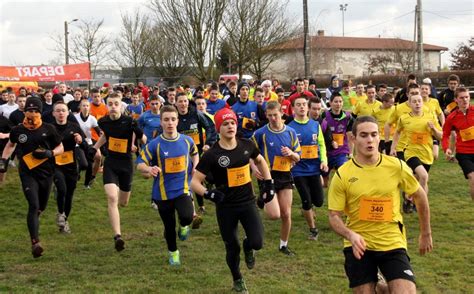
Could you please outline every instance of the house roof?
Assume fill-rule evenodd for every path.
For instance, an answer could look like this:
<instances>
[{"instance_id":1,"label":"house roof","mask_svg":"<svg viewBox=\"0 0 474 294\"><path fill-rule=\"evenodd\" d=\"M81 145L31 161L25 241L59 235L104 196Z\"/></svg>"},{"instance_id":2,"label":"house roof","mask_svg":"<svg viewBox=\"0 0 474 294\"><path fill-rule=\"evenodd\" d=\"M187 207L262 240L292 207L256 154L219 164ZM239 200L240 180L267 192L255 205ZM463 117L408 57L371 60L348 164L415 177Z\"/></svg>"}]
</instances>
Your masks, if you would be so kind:
<instances>
[{"instance_id":1,"label":"house roof","mask_svg":"<svg viewBox=\"0 0 474 294\"><path fill-rule=\"evenodd\" d=\"M317 48L324 49L335 49L368 50L382 50L405 49L413 49L416 44L412 41L396 38L377 38L355 37L318 36L311 36L311 47L317 49ZM299 37L283 43L278 48L282 50L299 49L303 49L304 41L304 37ZM422 48L426 51L447 51L449 48L424 43Z\"/></svg>"}]
</instances>

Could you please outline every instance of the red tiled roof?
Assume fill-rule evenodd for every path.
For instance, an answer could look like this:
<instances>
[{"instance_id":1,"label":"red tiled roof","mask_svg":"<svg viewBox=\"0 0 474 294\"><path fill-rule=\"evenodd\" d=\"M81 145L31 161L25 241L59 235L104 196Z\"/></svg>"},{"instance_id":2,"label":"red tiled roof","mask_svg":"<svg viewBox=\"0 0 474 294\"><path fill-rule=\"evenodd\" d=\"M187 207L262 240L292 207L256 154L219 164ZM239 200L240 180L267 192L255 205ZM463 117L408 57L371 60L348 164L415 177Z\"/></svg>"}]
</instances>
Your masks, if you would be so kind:
<instances>
[{"instance_id":1,"label":"red tiled roof","mask_svg":"<svg viewBox=\"0 0 474 294\"><path fill-rule=\"evenodd\" d=\"M406 49L412 49L415 44L415 42L396 38L377 38L355 37L344 37L322 36L311 36L312 43L311 41L312 48L332 49L381 50ZM286 42L277 47L282 50L295 49L303 49L303 36ZM447 51L448 48L440 46L428 44L424 43L422 48L426 51Z\"/></svg>"}]
</instances>

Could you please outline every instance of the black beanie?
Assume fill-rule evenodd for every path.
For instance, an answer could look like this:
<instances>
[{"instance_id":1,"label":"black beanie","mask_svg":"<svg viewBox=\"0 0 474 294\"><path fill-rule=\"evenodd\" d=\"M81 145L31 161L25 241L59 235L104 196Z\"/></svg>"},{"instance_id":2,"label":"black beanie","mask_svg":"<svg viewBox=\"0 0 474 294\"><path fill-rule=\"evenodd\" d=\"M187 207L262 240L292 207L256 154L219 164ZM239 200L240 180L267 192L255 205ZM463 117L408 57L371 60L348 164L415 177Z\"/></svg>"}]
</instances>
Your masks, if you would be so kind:
<instances>
[{"instance_id":1,"label":"black beanie","mask_svg":"<svg viewBox=\"0 0 474 294\"><path fill-rule=\"evenodd\" d=\"M41 113L42 113L42 103L40 99L36 97L28 97L25 104L25 111L36 110Z\"/></svg>"}]
</instances>

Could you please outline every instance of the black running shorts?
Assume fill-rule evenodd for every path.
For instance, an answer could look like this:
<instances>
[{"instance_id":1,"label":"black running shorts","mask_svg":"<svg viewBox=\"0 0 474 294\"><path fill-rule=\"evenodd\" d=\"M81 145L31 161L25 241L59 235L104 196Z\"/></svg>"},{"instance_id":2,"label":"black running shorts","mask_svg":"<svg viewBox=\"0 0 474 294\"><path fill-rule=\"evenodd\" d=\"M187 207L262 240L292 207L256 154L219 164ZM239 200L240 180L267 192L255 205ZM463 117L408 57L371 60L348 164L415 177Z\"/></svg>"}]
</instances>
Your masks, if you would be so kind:
<instances>
[{"instance_id":1,"label":"black running shorts","mask_svg":"<svg viewBox=\"0 0 474 294\"><path fill-rule=\"evenodd\" d=\"M397 279L403 279L411 281L415 284L415 277L412 270L409 257L407 254L405 249L396 249L388 251L376 251L366 250L363 256L359 261L353 254L352 247L348 247L343 250L345 257L345 268L346 274L349 279L349 286L352 288L369 283L376 283L378 280L377 276L378 268L388 282Z\"/></svg>"}]
</instances>

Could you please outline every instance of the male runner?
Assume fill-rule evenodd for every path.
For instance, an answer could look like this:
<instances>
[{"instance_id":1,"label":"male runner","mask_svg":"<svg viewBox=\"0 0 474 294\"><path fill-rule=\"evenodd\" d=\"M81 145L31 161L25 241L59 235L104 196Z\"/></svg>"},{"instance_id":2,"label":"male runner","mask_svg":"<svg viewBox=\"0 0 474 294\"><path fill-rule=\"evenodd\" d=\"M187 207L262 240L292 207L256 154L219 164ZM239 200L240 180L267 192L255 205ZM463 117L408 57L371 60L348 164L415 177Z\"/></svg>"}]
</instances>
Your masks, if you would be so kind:
<instances>
[{"instance_id":1,"label":"male runner","mask_svg":"<svg viewBox=\"0 0 474 294\"><path fill-rule=\"evenodd\" d=\"M455 93L456 97L455 102L457 103L458 109L451 112L447 118L443 127L442 147L447 157L450 158L454 155L453 150L449 148L449 138L452 131L456 131L456 158L463 171L465 177L469 182L471 198L474 202L474 106L470 105L470 99L469 90L462 87L457 88Z\"/></svg>"},{"instance_id":2,"label":"male runner","mask_svg":"<svg viewBox=\"0 0 474 294\"><path fill-rule=\"evenodd\" d=\"M32 247L32 254L34 258L42 257L43 249L40 243L39 236L39 216L46 209L53 180L54 172L54 156L59 155L63 152L63 146L61 142L61 138L53 126L42 122L41 116L42 108L42 104L39 98L31 97L27 99L25 109L25 118L22 124L16 126L12 129L9 137L9 141L5 147L0 162L0 173L5 173L8 166L8 159L15 149L19 159L19 166L18 170L24 194L28 202L27 224L30 235Z\"/></svg>"},{"instance_id":3,"label":"male runner","mask_svg":"<svg viewBox=\"0 0 474 294\"><path fill-rule=\"evenodd\" d=\"M301 198L303 213L309 228L309 234L308 239L313 240L317 240L319 232L316 226L314 218L315 214L311 206L321 207L324 201L324 192L320 175L322 170L327 172L328 168L324 135L318 121L308 118L308 100L304 97L300 97L293 100L292 108L295 116L293 120L288 125L296 131L301 148L301 160L292 167L291 172L294 178L295 185Z\"/></svg>"},{"instance_id":4,"label":"male runner","mask_svg":"<svg viewBox=\"0 0 474 294\"><path fill-rule=\"evenodd\" d=\"M379 269L388 282L389 291L393 293L416 293L415 279L406 250L407 244L405 229L400 211L400 200L399 189L403 190L413 198L418 208L418 214L420 226L419 251L422 256L433 249L430 222L430 212L427 196L416 180L408 166L400 159L378 153L378 146L380 139L376 120L369 116L360 116L354 123L351 139L354 143L355 157L339 168L332 180L328 194L329 221L333 230L344 238L345 271L349 281L349 287L353 289L353 293L375 293L375 287L378 279L377 274ZM346 223L343 220L343 214L347 215Z\"/></svg>"},{"instance_id":5,"label":"male runner","mask_svg":"<svg viewBox=\"0 0 474 294\"><path fill-rule=\"evenodd\" d=\"M215 114L216 129L219 133L220 140L204 153L197 167L191 183L192 190L207 199L216 203L216 215L220 232L226 248L226 260L233 277L233 291L247 293L247 288L240 270L240 247L237 228L240 221L246 236L243 242L246 266L251 270L255 265L255 258L254 251L263 248L263 225L256 207L253 192L249 162L253 160L261 172L265 181L264 190L262 197L265 202L272 201L274 194L274 189L269 170L264 159L253 142L247 139L237 138L237 117L232 110L225 108ZM216 189L210 191L202 184L206 180L215 185Z\"/></svg>"},{"instance_id":6,"label":"male runner","mask_svg":"<svg viewBox=\"0 0 474 294\"><path fill-rule=\"evenodd\" d=\"M121 252L125 247L125 243L121 235L119 205L123 207L128 205L131 192L133 173L132 152L135 152L137 148L133 143L134 135L138 139L145 143L147 138L143 136L142 130L138 127L136 122L132 118L121 114L122 103L120 95L116 93L111 93L107 99L108 115L100 119L98 123L100 128L103 132L99 139L91 150L89 157L93 157L99 148L105 144L108 151L104 162L103 183L108 202L108 209L109 219L114 233L115 249Z\"/></svg>"},{"instance_id":7,"label":"male runner","mask_svg":"<svg viewBox=\"0 0 474 294\"><path fill-rule=\"evenodd\" d=\"M265 204L265 211L268 217L273 220L281 219L280 240L279 251L288 256L294 256L294 252L288 248L288 243L291 227L291 208L293 196L293 179L290 171L292 166L300 160L300 156L301 150L295 130L285 125L282 119L281 105L276 101L269 101L267 104L266 116L269 123L256 131L252 138L255 143L264 157L271 172L272 177L275 181L275 189L277 197L270 202ZM263 180L263 176L260 170L254 168L254 172L258 180ZM262 207L263 198L258 201L260 207Z\"/></svg>"},{"instance_id":8,"label":"male runner","mask_svg":"<svg viewBox=\"0 0 474 294\"><path fill-rule=\"evenodd\" d=\"M180 224L178 231L178 237L183 241L187 239L190 231L189 226L193 219L193 206L191 192L189 188L193 171L199 160L198 152L196 146L191 138L185 135L179 134L177 130L178 120L178 113L175 107L170 105L166 105L160 111L161 125L163 129L163 133L152 141L141 151L140 155L137 159L138 164L137 169L146 176L154 178L152 193L152 199L156 204L164 226L164 235L167 243L169 254L169 261L170 265L181 265L179 250L178 251L176 242L176 226L175 211L177 211Z\"/></svg>"}]
</instances>

